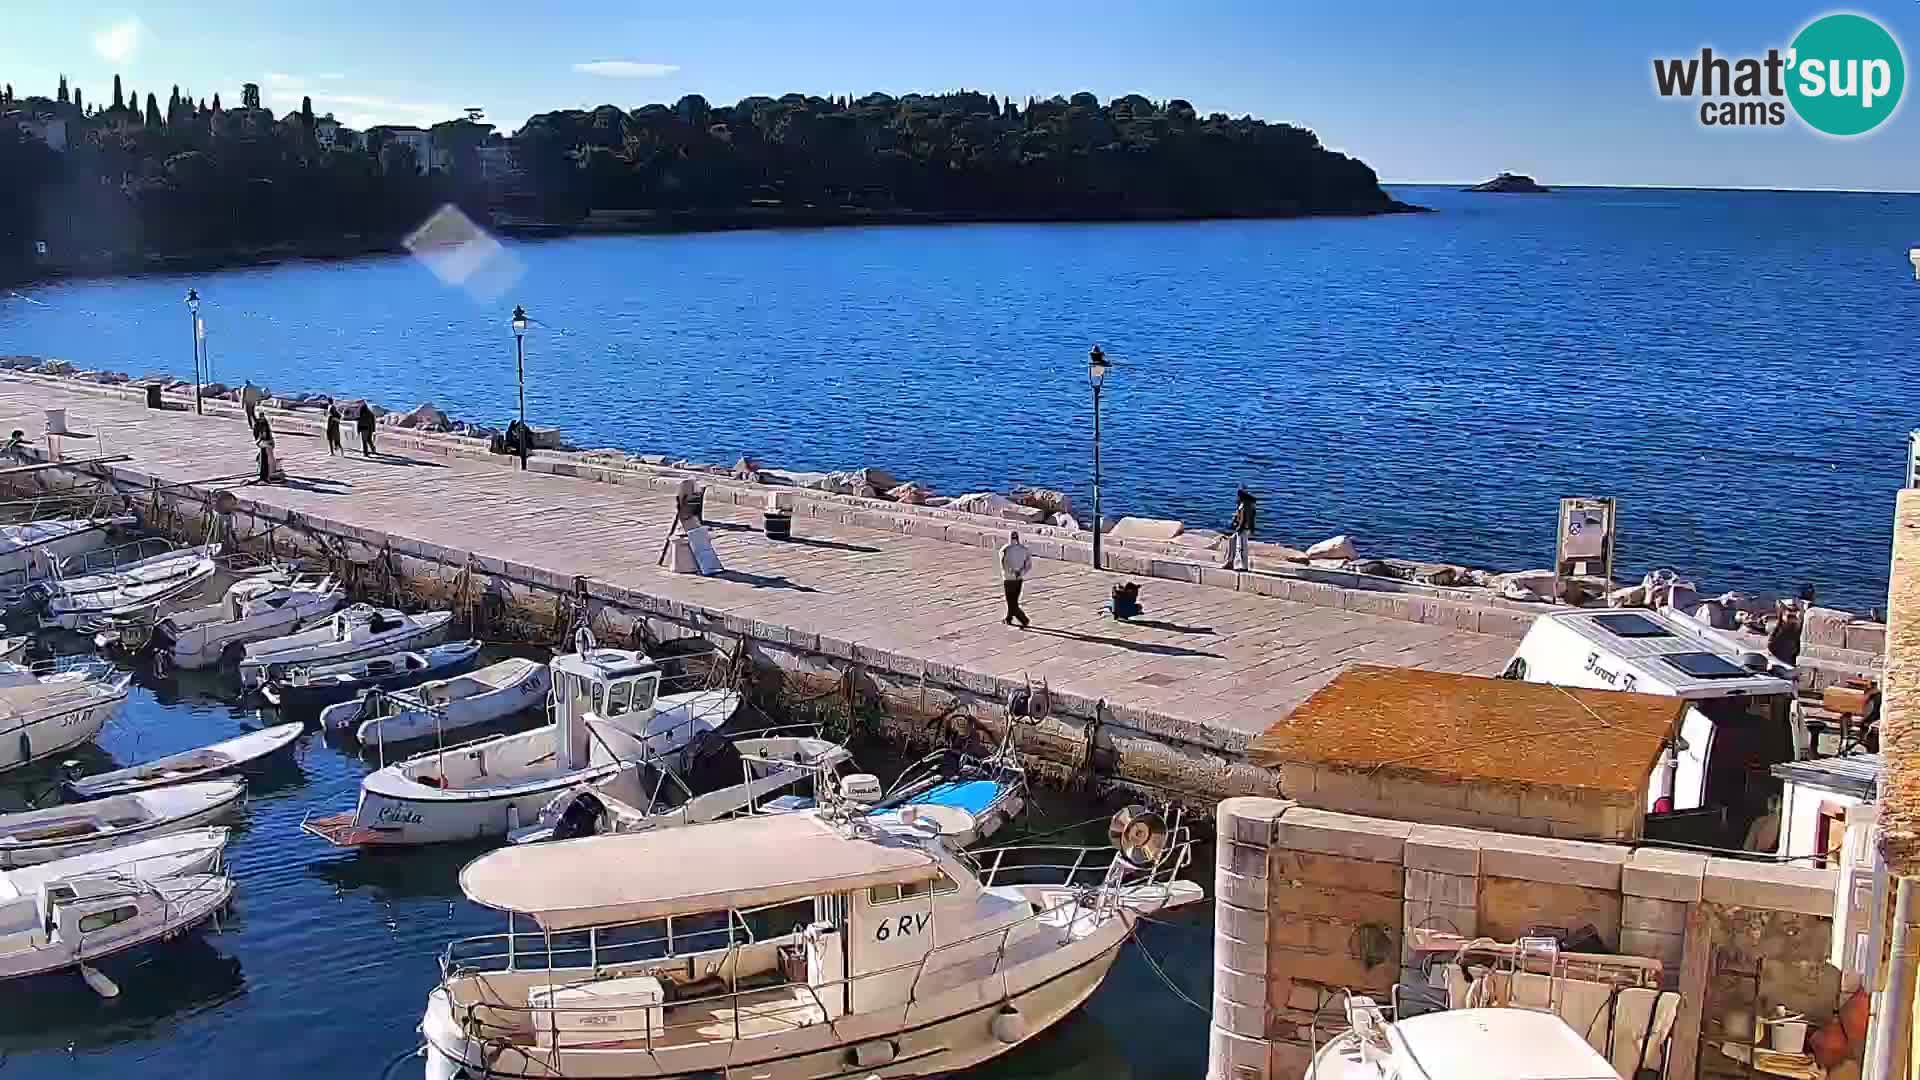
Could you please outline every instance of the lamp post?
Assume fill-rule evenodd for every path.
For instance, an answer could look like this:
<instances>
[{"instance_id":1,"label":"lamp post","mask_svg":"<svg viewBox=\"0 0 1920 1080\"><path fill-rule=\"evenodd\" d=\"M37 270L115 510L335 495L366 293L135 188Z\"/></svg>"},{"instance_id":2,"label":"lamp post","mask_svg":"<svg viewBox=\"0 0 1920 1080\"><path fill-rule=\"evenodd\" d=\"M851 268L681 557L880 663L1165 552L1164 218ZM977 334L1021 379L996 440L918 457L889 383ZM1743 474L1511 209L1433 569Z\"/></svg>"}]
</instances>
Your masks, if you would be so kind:
<instances>
[{"instance_id":1,"label":"lamp post","mask_svg":"<svg viewBox=\"0 0 1920 1080\"><path fill-rule=\"evenodd\" d=\"M1101 502L1100 414L1101 392L1104 380L1111 366L1102 350L1095 344L1089 353L1088 376L1092 394L1093 416L1093 517L1092 562L1095 569L1103 569L1101 534L1102 517Z\"/></svg>"},{"instance_id":2,"label":"lamp post","mask_svg":"<svg viewBox=\"0 0 1920 1080\"><path fill-rule=\"evenodd\" d=\"M523 306L517 304L511 316L511 325L516 338L516 351L520 429L519 438L520 463L523 471L527 468L530 433L526 423L524 384L524 337L529 321Z\"/></svg>"},{"instance_id":3,"label":"lamp post","mask_svg":"<svg viewBox=\"0 0 1920 1080\"><path fill-rule=\"evenodd\" d=\"M185 301L190 313L190 342L193 348L194 364L194 401L196 414L203 414L200 379L201 369L201 349L198 314L200 299L196 289L189 288Z\"/></svg>"}]
</instances>

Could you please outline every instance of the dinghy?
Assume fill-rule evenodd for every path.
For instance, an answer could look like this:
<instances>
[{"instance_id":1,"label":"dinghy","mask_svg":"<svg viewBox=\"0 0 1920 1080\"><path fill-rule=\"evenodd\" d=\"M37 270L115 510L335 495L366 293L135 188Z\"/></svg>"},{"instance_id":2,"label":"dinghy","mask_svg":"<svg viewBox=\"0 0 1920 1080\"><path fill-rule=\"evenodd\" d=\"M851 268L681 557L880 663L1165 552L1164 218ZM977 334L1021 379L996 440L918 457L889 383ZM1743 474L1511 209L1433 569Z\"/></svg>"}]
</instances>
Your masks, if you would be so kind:
<instances>
[{"instance_id":1,"label":"dinghy","mask_svg":"<svg viewBox=\"0 0 1920 1080\"><path fill-rule=\"evenodd\" d=\"M717 729L738 705L738 696L719 692L658 696L662 668L642 654L628 650L598 648L557 658L552 664L551 723L531 730L430 751L378 769L364 778L356 811L304 821L303 828L333 844L351 846L414 845L507 836L534 819L556 794L578 785L604 786L623 802L644 806L643 771L650 762L669 758L690 746L701 733Z\"/></svg>"},{"instance_id":2,"label":"dinghy","mask_svg":"<svg viewBox=\"0 0 1920 1080\"><path fill-rule=\"evenodd\" d=\"M243 769L291 745L304 731L304 723L294 721L251 732L211 745L167 756L144 764L82 778L70 778L63 783L63 789L72 798L82 800L96 799L148 789L208 779Z\"/></svg>"},{"instance_id":3,"label":"dinghy","mask_svg":"<svg viewBox=\"0 0 1920 1080\"><path fill-rule=\"evenodd\" d=\"M212 824L238 809L245 796L245 783L237 779L225 779L158 788L94 801L0 815L0 869L11 869L121 846L137 841Z\"/></svg>"},{"instance_id":4,"label":"dinghy","mask_svg":"<svg viewBox=\"0 0 1920 1080\"><path fill-rule=\"evenodd\" d=\"M331 575L311 575L279 570L233 583L218 603L168 614L153 629L152 644L155 654L177 668L192 670L216 665L229 656L237 656L246 644L282 636L331 613L344 601L344 591Z\"/></svg>"},{"instance_id":5,"label":"dinghy","mask_svg":"<svg viewBox=\"0 0 1920 1080\"><path fill-rule=\"evenodd\" d=\"M110 542L116 529L133 525L135 520L129 516L113 517L57 518L0 526L0 577L7 577L21 583L44 579L53 575L63 559L103 548Z\"/></svg>"},{"instance_id":6,"label":"dinghy","mask_svg":"<svg viewBox=\"0 0 1920 1080\"><path fill-rule=\"evenodd\" d=\"M59 618L56 613L100 612L127 605L136 598L153 595L152 585L170 583L199 570L220 552L219 544L181 549L150 543L128 545L130 555L138 556L126 562L96 570L87 567L88 557L64 560L55 576L26 588L22 600L40 613L42 625L55 625L47 620ZM116 552L95 552L93 557L107 557Z\"/></svg>"},{"instance_id":7,"label":"dinghy","mask_svg":"<svg viewBox=\"0 0 1920 1080\"><path fill-rule=\"evenodd\" d=\"M90 986L104 997L118 996L118 988L106 976L88 966L106 957L181 934L210 919L232 898L233 882L225 876L206 874L168 877L150 880L115 874L87 874L45 882L31 894L0 895L0 979L16 978L78 967ZM11 888L0 881L0 890Z\"/></svg>"},{"instance_id":8,"label":"dinghy","mask_svg":"<svg viewBox=\"0 0 1920 1080\"><path fill-rule=\"evenodd\" d=\"M92 740L126 699L131 673L113 674L105 664L75 666L46 676L12 664L0 668L0 773L63 753Z\"/></svg>"},{"instance_id":9,"label":"dinghy","mask_svg":"<svg viewBox=\"0 0 1920 1080\"><path fill-rule=\"evenodd\" d=\"M508 915L508 933L449 944L422 1020L426 1076L543 1078L756 1076L773 1079L952 1076L1006 1053L1068 1017L1100 987L1141 918L1203 900L1201 886L1177 877L1192 857L1188 831L1134 806L1120 812L1110 830L1125 848L1031 848L966 859L916 819L868 817L863 806L836 805L804 813L740 817L705 825L502 848L470 862L459 875L466 898ZM848 776L848 802L879 792L873 776Z\"/></svg>"},{"instance_id":10,"label":"dinghy","mask_svg":"<svg viewBox=\"0 0 1920 1080\"><path fill-rule=\"evenodd\" d=\"M62 586L49 595L39 619L41 628L58 628L89 632L114 622L124 620L177 599L191 596L210 582L219 569L211 554L176 553L125 572L90 579L64 579L56 584ZM69 587L77 580L97 582L81 588Z\"/></svg>"},{"instance_id":11,"label":"dinghy","mask_svg":"<svg viewBox=\"0 0 1920 1080\"><path fill-rule=\"evenodd\" d=\"M443 611L414 614L357 603L328 617L323 623L296 633L247 645L239 667L241 686L255 689L268 680L270 671L300 665L331 663L414 649L437 643L452 620L452 612Z\"/></svg>"},{"instance_id":12,"label":"dinghy","mask_svg":"<svg viewBox=\"0 0 1920 1080\"><path fill-rule=\"evenodd\" d=\"M348 700L369 689L403 689L429 678L455 674L476 660L483 646L479 640L466 640L408 652L398 652L331 664L292 667L278 673L261 688L263 698L284 709L312 709Z\"/></svg>"},{"instance_id":13,"label":"dinghy","mask_svg":"<svg viewBox=\"0 0 1920 1080\"><path fill-rule=\"evenodd\" d=\"M97 852L65 858L0 873L0 896L10 884L20 895L30 895L48 882L79 875L110 873L149 881L176 876L219 872L231 830L221 825L178 832Z\"/></svg>"},{"instance_id":14,"label":"dinghy","mask_svg":"<svg viewBox=\"0 0 1920 1080\"><path fill-rule=\"evenodd\" d=\"M334 730L353 727L361 744L375 746L433 737L495 721L544 704L551 684L548 664L514 657L454 678L433 680L404 691L369 691L355 700L330 706L319 715L323 729Z\"/></svg>"}]
</instances>

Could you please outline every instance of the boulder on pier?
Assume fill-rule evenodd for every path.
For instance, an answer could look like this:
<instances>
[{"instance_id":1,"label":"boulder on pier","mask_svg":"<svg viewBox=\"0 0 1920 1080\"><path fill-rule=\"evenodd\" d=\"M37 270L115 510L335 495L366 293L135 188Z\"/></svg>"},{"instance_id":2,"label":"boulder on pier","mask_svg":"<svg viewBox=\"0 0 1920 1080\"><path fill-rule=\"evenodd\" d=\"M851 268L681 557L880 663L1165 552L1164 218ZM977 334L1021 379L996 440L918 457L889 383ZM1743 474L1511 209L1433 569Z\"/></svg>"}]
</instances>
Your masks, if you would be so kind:
<instances>
[{"instance_id":1,"label":"boulder on pier","mask_svg":"<svg viewBox=\"0 0 1920 1080\"><path fill-rule=\"evenodd\" d=\"M1156 519L1132 516L1125 516L1113 523L1107 534L1118 540L1171 541L1185 531L1184 521L1172 519Z\"/></svg>"},{"instance_id":2,"label":"boulder on pier","mask_svg":"<svg viewBox=\"0 0 1920 1080\"><path fill-rule=\"evenodd\" d=\"M1314 544L1307 549L1305 553L1309 561L1339 561L1343 562L1357 558L1357 551L1348 534L1340 534Z\"/></svg>"}]
</instances>

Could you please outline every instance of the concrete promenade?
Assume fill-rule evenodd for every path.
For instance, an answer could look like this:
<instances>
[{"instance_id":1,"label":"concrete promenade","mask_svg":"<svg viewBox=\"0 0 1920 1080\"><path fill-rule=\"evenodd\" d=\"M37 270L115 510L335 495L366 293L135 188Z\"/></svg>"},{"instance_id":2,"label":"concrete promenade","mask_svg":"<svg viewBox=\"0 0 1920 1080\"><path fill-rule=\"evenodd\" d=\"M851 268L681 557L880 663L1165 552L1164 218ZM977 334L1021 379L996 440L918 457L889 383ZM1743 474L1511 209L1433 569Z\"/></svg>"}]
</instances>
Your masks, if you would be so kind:
<instances>
[{"instance_id":1,"label":"concrete promenade","mask_svg":"<svg viewBox=\"0 0 1920 1080\"><path fill-rule=\"evenodd\" d=\"M98 433L99 441L61 440L68 460L105 452L134 457L114 470L123 478L235 489L247 501L380 533L544 569L809 635L829 637L968 673L1007 680L1046 679L1055 690L1211 731L1210 744L1231 753L1352 663L1371 662L1456 672L1495 673L1513 652L1513 638L1207 585L1156 579L1143 581L1144 620L1122 625L1101 616L1100 607L1118 576L1059 559L1037 559L1023 602L1035 625L1028 632L1005 626L994 551L974 544L845 525L796 514L794 543L771 543L760 533L757 509L709 499L707 514L726 573L712 578L675 574L655 565L673 513L667 492L514 469L510 459L421 452L418 439L390 438L386 455L329 457L311 411L275 425L288 484L250 486L255 451L236 412L198 417L177 407L153 412L125 394L12 377L0 379L0 424L39 443L47 407L67 407L74 430ZM343 441L358 442L349 423Z\"/></svg>"}]
</instances>

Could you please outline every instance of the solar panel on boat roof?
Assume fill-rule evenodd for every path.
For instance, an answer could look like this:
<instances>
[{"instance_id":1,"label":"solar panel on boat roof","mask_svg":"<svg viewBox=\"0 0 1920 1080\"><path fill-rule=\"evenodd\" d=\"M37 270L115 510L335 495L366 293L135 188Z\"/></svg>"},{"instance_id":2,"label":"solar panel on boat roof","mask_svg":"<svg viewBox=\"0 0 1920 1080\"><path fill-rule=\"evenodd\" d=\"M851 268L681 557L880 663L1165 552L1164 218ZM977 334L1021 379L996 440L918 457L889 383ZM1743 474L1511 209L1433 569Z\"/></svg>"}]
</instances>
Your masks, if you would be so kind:
<instances>
[{"instance_id":1,"label":"solar panel on boat roof","mask_svg":"<svg viewBox=\"0 0 1920 1080\"><path fill-rule=\"evenodd\" d=\"M1669 630L1643 615L1632 613L1611 613L1592 616L1592 621L1617 636L1628 638L1644 638L1673 636Z\"/></svg>"},{"instance_id":2,"label":"solar panel on boat roof","mask_svg":"<svg viewBox=\"0 0 1920 1080\"><path fill-rule=\"evenodd\" d=\"M1664 655L1660 658L1675 667L1685 674L1699 679L1718 679L1746 677L1754 673L1717 655L1701 652Z\"/></svg>"}]
</instances>

